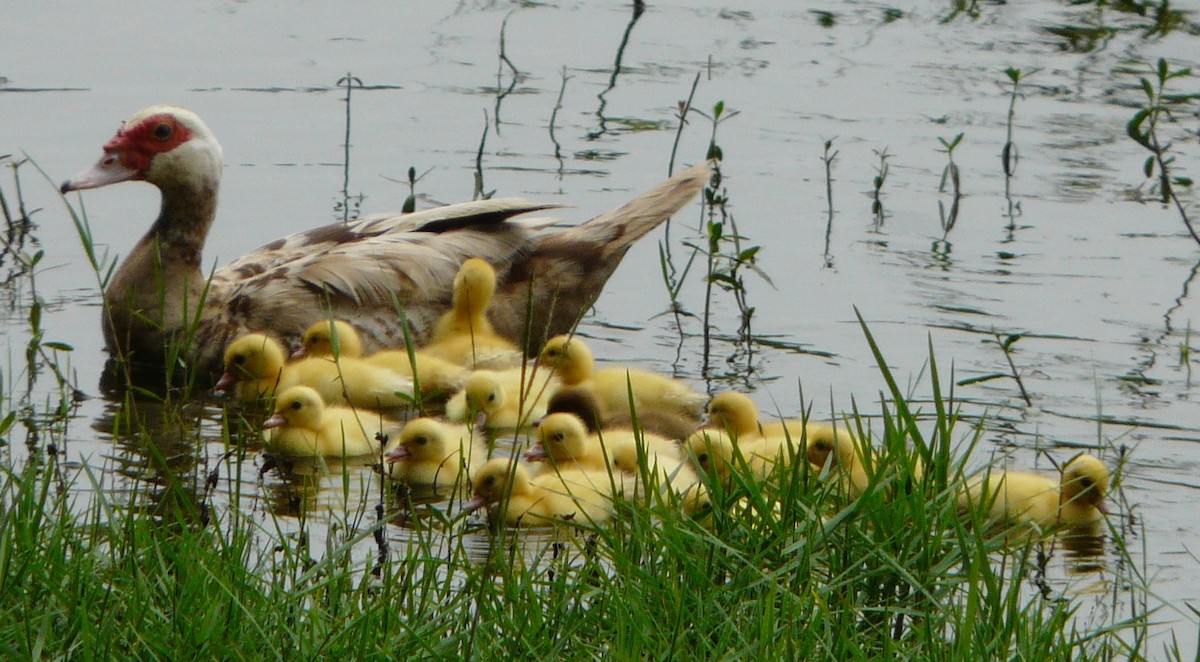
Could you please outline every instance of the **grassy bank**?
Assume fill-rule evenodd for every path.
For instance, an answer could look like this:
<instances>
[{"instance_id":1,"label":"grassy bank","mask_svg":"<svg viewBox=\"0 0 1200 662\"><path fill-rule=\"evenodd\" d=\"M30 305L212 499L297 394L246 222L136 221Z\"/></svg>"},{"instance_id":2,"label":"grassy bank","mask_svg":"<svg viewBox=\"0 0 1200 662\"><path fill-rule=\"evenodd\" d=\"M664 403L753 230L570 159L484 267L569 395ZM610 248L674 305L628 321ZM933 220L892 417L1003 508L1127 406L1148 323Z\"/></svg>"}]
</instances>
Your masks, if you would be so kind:
<instances>
[{"instance_id":1,"label":"grassy bank","mask_svg":"<svg viewBox=\"0 0 1200 662\"><path fill-rule=\"evenodd\" d=\"M884 371L894 401L870 421L883 446L873 487L855 501L804 472L777 477L780 487L768 491L745 479L714 491L712 513L696 519L678 513L678 504L624 505L612 526L536 536L514 531L484 532L457 507L413 524L405 546L386 535L392 515L409 508L401 498L377 498L381 517L349 518L322 546L276 532L290 527L254 511L254 495L231 489L227 504L197 506L190 487L167 481L152 511L107 497L87 469L62 467L52 452L5 476L0 498L0 645L8 657L189 658L260 659L271 658L524 657L844 659L1108 659L1144 656L1147 621L1137 609L1150 590L1137 575L1118 526L1107 532L1115 560L1103 595L1076 596L1074 582L1046 583L1047 565L1073 562L1056 541L1018 543L989 535L957 516L954 504L965 449L973 445L979 426L957 425L955 403L933 386L934 411L918 420ZM484 558L468 541L491 535ZM928 468L918 480L912 473L916 455ZM1096 574L1080 574L1080 583L1094 582Z\"/></svg>"}]
</instances>

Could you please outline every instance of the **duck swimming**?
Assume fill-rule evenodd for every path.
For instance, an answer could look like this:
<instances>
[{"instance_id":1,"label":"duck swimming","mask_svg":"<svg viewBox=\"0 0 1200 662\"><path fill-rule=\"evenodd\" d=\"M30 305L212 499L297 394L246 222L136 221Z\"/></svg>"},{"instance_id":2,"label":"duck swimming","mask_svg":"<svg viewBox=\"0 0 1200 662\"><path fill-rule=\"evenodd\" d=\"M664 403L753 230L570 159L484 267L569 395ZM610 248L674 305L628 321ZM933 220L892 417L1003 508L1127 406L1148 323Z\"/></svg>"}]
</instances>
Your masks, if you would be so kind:
<instances>
[{"instance_id":1,"label":"duck swimming","mask_svg":"<svg viewBox=\"0 0 1200 662\"><path fill-rule=\"evenodd\" d=\"M385 471L392 479L401 481L407 484L449 488L469 485L472 477L486 459L487 451L483 436L468 426L444 423L431 418L417 418L408 422L399 433L398 437L389 443L384 453Z\"/></svg>"},{"instance_id":2,"label":"duck swimming","mask_svg":"<svg viewBox=\"0 0 1200 662\"><path fill-rule=\"evenodd\" d=\"M605 522L613 513L612 486L606 471L569 470L544 472L531 479L527 466L505 458L496 458L484 464L476 475L473 484L474 499L468 504L467 511L475 511L486 507L493 522L503 522L512 526L546 526L571 522L585 525Z\"/></svg>"},{"instance_id":3,"label":"duck swimming","mask_svg":"<svg viewBox=\"0 0 1200 662\"><path fill-rule=\"evenodd\" d=\"M262 423L264 430L269 430L265 445L273 452L293 457L315 457L319 456L342 457L362 456L378 452L381 446L379 439L397 425L374 412L354 410L348 407L327 406L316 391L306 386L294 386L280 392L276 402L275 414Z\"/></svg>"},{"instance_id":4,"label":"duck swimming","mask_svg":"<svg viewBox=\"0 0 1200 662\"><path fill-rule=\"evenodd\" d=\"M500 282L488 317L499 334L513 341L529 338L524 349L536 353L541 338L568 331L598 296L630 245L692 199L708 180L711 168L705 163L679 173L617 209L570 228L557 231L513 218L555 206L514 199L494 199L447 206L405 215L376 216L322 227L278 239L209 274L201 254L216 213L224 152L212 132L196 114L180 107L155 105L135 113L104 146L98 163L61 184L63 194L128 181L143 181L158 187L162 197L158 218L116 269L105 291L103 330L108 351L135 366L162 369L178 349L183 363L213 378L219 373L225 346L245 333L270 331L292 346L311 323L332 317L351 320L362 334L367 351L404 344L396 307L403 307L414 341L426 342L436 321L451 306L453 277L466 259L478 256L492 266Z\"/></svg>"},{"instance_id":5,"label":"duck swimming","mask_svg":"<svg viewBox=\"0 0 1200 662\"><path fill-rule=\"evenodd\" d=\"M986 519L1031 524L1044 528L1057 526L1076 527L1090 526L1100 521L1108 511L1104 502L1109 485L1109 470L1098 458L1082 453L1062 468L1061 476L1054 477L1030 472L999 471L973 481L958 498L959 512L969 512L971 508L987 507Z\"/></svg>"},{"instance_id":6,"label":"duck swimming","mask_svg":"<svg viewBox=\"0 0 1200 662\"><path fill-rule=\"evenodd\" d=\"M335 356L356 359L361 358L364 362L410 377L414 377L414 385L418 384L423 395L448 393L461 387L467 375L467 369L421 351L414 351L411 358L408 351L403 349L381 350L363 358L362 341L351 323L341 320L322 320L311 325L302 336L302 348L293 354L293 359L310 357L331 358ZM337 349L335 353L335 338Z\"/></svg>"}]
</instances>

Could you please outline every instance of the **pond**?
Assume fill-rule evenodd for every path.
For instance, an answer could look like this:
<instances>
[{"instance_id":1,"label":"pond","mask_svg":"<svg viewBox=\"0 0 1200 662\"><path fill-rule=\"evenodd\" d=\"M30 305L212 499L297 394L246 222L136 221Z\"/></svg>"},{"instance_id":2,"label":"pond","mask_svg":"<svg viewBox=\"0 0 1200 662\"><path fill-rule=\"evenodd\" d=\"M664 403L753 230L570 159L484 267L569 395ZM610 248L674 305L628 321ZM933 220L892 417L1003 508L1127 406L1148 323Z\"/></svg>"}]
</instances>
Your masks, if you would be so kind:
<instances>
[{"instance_id":1,"label":"pond","mask_svg":"<svg viewBox=\"0 0 1200 662\"><path fill-rule=\"evenodd\" d=\"M752 340L740 336L741 314L733 292L713 293L709 352L703 342L705 290L698 266L684 279L677 300L687 315L673 316L656 243L665 241L679 270L698 239L699 202L630 251L581 329L604 360L633 362L690 380L700 390L748 389L763 410L796 414L804 401L818 417L878 409L885 385L855 315L862 314L896 377L919 404L929 398L929 347L969 418L986 417L986 433L973 459L1048 470L1081 448L1097 449L1111 467L1127 452L1121 484L1132 510L1121 513L1145 539L1143 563L1166 607L1157 617L1156 641L1175 635L1185 651L1196 648L1194 615L1200 527L1191 507L1199 490L1200 438L1189 351L1200 249L1142 169L1149 152L1127 135L1127 123L1147 101L1140 81L1162 57L1174 68L1195 66L1200 18L1162 5L1124 12L1105 3L765 2L728 6L706 2L653 2L638 16L627 3L564 2L551 5L485 2L363 3L352 8L314 3L19 3L2 9L13 57L0 70L0 154L31 157L49 176L21 166L22 196L35 222L24 251L45 251L32 282L5 259L4 388L11 408L44 406L54 397L51 379L25 384L30 302L40 297L43 339L71 346L68 375L85 396L72 411L67 460L93 467L104 490L135 493L156 474L145 450L121 441L121 402L99 388L104 362L98 283L54 185L92 163L121 120L152 102L180 104L198 112L221 140L226 158L220 210L203 260L217 266L282 235L357 214L399 210L414 169L419 207L466 200L481 191L569 205L559 216L574 223L617 206L670 172L703 159L714 127L698 112L679 130L680 101L710 115L723 102L717 133L729 211L763 275L743 269ZM238 490L259 495L253 508L293 516L304 500L342 501L379 492L378 478L366 467L333 479L286 479L257 456L229 461L219 406L188 407L190 420L165 419L156 451L200 489L207 473L222 465L215 498ZM99 250L110 258L126 254L154 217L158 194L149 186L126 183L82 195ZM1181 177L1195 171L1197 105L1184 100L1173 120L1157 127ZM35 444L15 433L6 452L18 464ZM1170 80L1168 92L1194 93L1194 77ZM11 199L13 181L7 170L0 185ZM1176 188L1186 207L1194 202L1188 187Z\"/></svg>"}]
</instances>

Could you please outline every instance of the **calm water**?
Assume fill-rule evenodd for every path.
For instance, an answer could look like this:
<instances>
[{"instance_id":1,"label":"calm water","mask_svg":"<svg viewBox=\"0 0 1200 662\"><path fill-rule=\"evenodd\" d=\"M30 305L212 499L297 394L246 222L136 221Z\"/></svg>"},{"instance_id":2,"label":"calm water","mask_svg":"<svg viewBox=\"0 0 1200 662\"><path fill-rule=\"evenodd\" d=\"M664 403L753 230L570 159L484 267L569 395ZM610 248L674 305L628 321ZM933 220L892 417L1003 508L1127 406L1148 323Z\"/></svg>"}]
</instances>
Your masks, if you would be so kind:
<instances>
[{"instance_id":1,"label":"calm water","mask_svg":"<svg viewBox=\"0 0 1200 662\"><path fill-rule=\"evenodd\" d=\"M1146 153L1125 135L1125 124L1143 99L1135 71L1164 56L1177 66L1195 66L1199 16L1187 13L1171 32L1153 31L1154 18L1067 3L981 3L976 14L953 15L950 2L925 2L913 10L871 2L653 3L632 27L629 4L568 2L517 9L505 2L424 2L334 9L307 3L24 3L0 8L9 57L0 72L0 154L28 154L57 182L91 164L122 119L148 104L168 101L197 110L223 142L226 164L221 207L205 259L218 265L278 236L341 218L345 105L336 81L351 71L365 87L353 91L349 193L364 213L399 209L409 166L424 174L417 187L424 205L470 199L481 135L484 190L573 205L563 218L578 221L615 206L667 173L676 127L676 106L702 72L693 104L707 111L719 100L738 113L719 127L731 211L772 283L746 274L754 333L770 340L748 351L736 342L737 308L726 293L715 296L716 342L706 370L697 318L684 318L682 344L659 275L656 235L632 249L583 328L600 357L644 364L691 379L700 388L750 387L763 409L798 412L801 388L820 416L851 407L875 410L884 385L855 319L856 306L879 339L891 368L918 400L928 397L928 344L933 343L941 369L959 380L1009 370L992 334L1024 333L1012 355L1034 404L1026 407L1012 379L956 387L969 415L990 417L977 460L1004 453L1012 466L1051 468L1037 448L1064 460L1079 446L1130 449L1124 491L1146 533L1145 563L1157 594L1171 605L1157 618L1191 651L1197 630L1182 605L1200 592L1196 515L1200 429L1190 371L1179 359L1198 305L1192 292L1200 255L1174 211L1153 202L1140 171ZM67 458L99 468L105 489L137 491L156 478L143 449L112 434L117 406L99 396L103 355L96 282L55 189L26 166L21 179L42 258L35 291L45 302L45 337L75 347L69 366L87 398L72 421ZM178 473L201 487L208 472L220 467L216 496L240 489L256 513L298 513L301 504L334 503L342 518L368 518L380 486L367 468L327 477L284 477L252 453L241 465L225 458L220 410L196 406L189 421L165 421L158 449ZM154 216L158 195L148 186L128 183L83 195L98 242L111 255L126 254ZM30 285L20 278L2 290L5 393L20 407ZM938 140L964 134L954 153L964 193L956 226L942 244L938 187L947 159ZM1007 66L1024 73L1012 131L1020 159L1007 189L1001 162L1011 88ZM1196 115L1185 112L1167 131L1184 173L1196 174ZM698 115L681 134L679 164L703 159L710 129ZM699 218L698 205L677 216L669 239L681 265ZM889 155L882 225L871 214L871 190L883 150ZM679 297L686 310L703 310L703 286L694 273ZM828 239L824 141L832 141L833 220ZM507 16L506 53L518 75L498 61L501 25ZM36 383L28 401L44 407L51 384ZM566 69L567 79L553 134L548 129ZM10 451L18 461L24 452L19 431ZM619 75L612 68L627 33ZM1176 91L1195 91L1194 80L1182 80ZM0 184L12 196L8 172Z\"/></svg>"}]
</instances>

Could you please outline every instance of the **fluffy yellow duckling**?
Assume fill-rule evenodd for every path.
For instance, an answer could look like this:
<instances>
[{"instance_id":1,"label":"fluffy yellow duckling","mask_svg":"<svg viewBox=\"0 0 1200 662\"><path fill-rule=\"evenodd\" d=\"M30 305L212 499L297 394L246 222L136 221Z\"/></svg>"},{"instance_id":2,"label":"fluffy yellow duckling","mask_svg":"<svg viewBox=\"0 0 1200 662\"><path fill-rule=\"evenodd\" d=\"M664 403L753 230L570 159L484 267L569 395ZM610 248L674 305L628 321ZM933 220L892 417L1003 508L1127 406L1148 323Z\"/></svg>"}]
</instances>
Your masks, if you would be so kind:
<instances>
[{"instance_id":1,"label":"fluffy yellow duckling","mask_svg":"<svg viewBox=\"0 0 1200 662\"><path fill-rule=\"evenodd\" d=\"M857 497L867 489L870 479L860 452L860 445L849 431L829 425L810 422L805 432L806 456L809 463L816 471L825 471L828 466L828 474L838 476L850 497Z\"/></svg>"},{"instance_id":2,"label":"fluffy yellow duckling","mask_svg":"<svg viewBox=\"0 0 1200 662\"><path fill-rule=\"evenodd\" d=\"M530 369L523 370L516 368L503 371L475 371L468 377L464 387L446 403L446 417L453 422L465 422L481 412L485 417L485 425L490 428L516 428L528 426L545 415L547 399L558 386L558 381L550 371Z\"/></svg>"},{"instance_id":3,"label":"fluffy yellow duckling","mask_svg":"<svg viewBox=\"0 0 1200 662\"><path fill-rule=\"evenodd\" d=\"M451 309L440 318L435 325L428 345L423 348L423 352L456 364L492 368L501 368L520 363L523 357L516 345L496 332L487 317L487 311L496 292L497 280L495 271L489 263L479 258L470 258L462 264L454 280Z\"/></svg>"},{"instance_id":4,"label":"fluffy yellow duckling","mask_svg":"<svg viewBox=\"0 0 1200 662\"><path fill-rule=\"evenodd\" d=\"M1044 528L1057 526L1080 527L1094 524L1102 519L1107 510L1104 502L1109 484L1109 470L1098 458L1082 453L1065 466L1060 477L1053 477L1027 472L998 472L976 479L959 498L958 506L961 512L973 507L988 506L988 520L1028 523Z\"/></svg>"},{"instance_id":5,"label":"fluffy yellow duckling","mask_svg":"<svg viewBox=\"0 0 1200 662\"><path fill-rule=\"evenodd\" d=\"M604 412L599 401L591 390L585 387L561 387L553 394L547 404L547 414L558 413L569 413L579 417L585 424L590 434L596 434L601 430L632 430L635 424L628 412ZM637 425L640 429L681 443L696 430L697 424L694 419L668 412L654 411L638 411Z\"/></svg>"},{"instance_id":6,"label":"fluffy yellow duckling","mask_svg":"<svg viewBox=\"0 0 1200 662\"><path fill-rule=\"evenodd\" d=\"M679 495L684 495L699 482L699 478L692 466L677 453L671 454L658 453L653 447L642 446L640 450L637 440L632 438L622 438L608 443L609 465L614 474L618 472L634 485L632 492L626 491L626 495L642 496L657 490L668 490Z\"/></svg>"},{"instance_id":7,"label":"fluffy yellow duckling","mask_svg":"<svg viewBox=\"0 0 1200 662\"><path fill-rule=\"evenodd\" d=\"M564 522L589 523L601 523L612 516L612 493L611 482L606 472L570 470L559 472L545 472L532 479L526 466L511 459L497 458L484 464L476 475L473 485L474 499L467 505L470 512L489 506L489 515L493 522L501 521L514 526L546 526Z\"/></svg>"},{"instance_id":8,"label":"fluffy yellow duckling","mask_svg":"<svg viewBox=\"0 0 1200 662\"><path fill-rule=\"evenodd\" d=\"M345 407L326 405L316 390L306 386L292 386L280 392L277 398L274 415L264 421L263 428L270 431L266 441L268 448L275 453L299 457L311 457L320 456L345 457L366 455L378 452L380 445L376 435L386 434L391 423L372 412L358 411Z\"/></svg>"},{"instance_id":9,"label":"fluffy yellow duckling","mask_svg":"<svg viewBox=\"0 0 1200 662\"><path fill-rule=\"evenodd\" d=\"M548 414L538 425L537 430L538 443L527 452L526 459L534 462L548 460L558 469L581 468L604 470L609 466L606 451L598 438L589 436L583 422L575 415L564 413Z\"/></svg>"},{"instance_id":10,"label":"fluffy yellow duckling","mask_svg":"<svg viewBox=\"0 0 1200 662\"><path fill-rule=\"evenodd\" d=\"M293 385L304 385L315 389L327 403L369 408L388 408L411 404L412 381L392 371L367 364L360 360L347 357L336 361L323 358L308 358L284 365L284 351L277 341L263 334L253 333L241 337L231 343L226 352L225 361L226 370L215 388L221 390L236 384L236 394L239 399L249 401L270 396Z\"/></svg>"},{"instance_id":11,"label":"fluffy yellow duckling","mask_svg":"<svg viewBox=\"0 0 1200 662\"><path fill-rule=\"evenodd\" d=\"M639 417L643 412L660 411L684 415L698 420L707 397L694 391L685 383L648 371L635 368L617 367L595 369L593 353L578 336L561 335L550 339L542 349L539 360L543 365L554 369L564 385L589 387L597 396L605 412L630 412L629 392L632 386L634 406Z\"/></svg>"},{"instance_id":12,"label":"fluffy yellow duckling","mask_svg":"<svg viewBox=\"0 0 1200 662\"><path fill-rule=\"evenodd\" d=\"M358 359L407 377L415 377L423 394L429 395L439 392L450 392L460 388L465 380L468 369L417 349L411 358L406 350L383 350L364 357L360 335L350 323L343 320L322 320L311 325L302 336L302 348L294 354L292 358L315 357L329 358L335 356L334 345L336 340L338 357Z\"/></svg>"},{"instance_id":13,"label":"fluffy yellow duckling","mask_svg":"<svg viewBox=\"0 0 1200 662\"><path fill-rule=\"evenodd\" d=\"M805 431L805 423L800 420L788 420L765 422L760 422L759 412L753 401L745 394L734 391L727 391L715 395L706 408L709 423L714 427L726 430L740 441L747 441L768 436L789 436L798 446L801 438Z\"/></svg>"},{"instance_id":14,"label":"fluffy yellow duckling","mask_svg":"<svg viewBox=\"0 0 1200 662\"><path fill-rule=\"evenodd\" d=\"M728 485L730 474L739 452L751 475L760 482L769 477L779 463L789 467L797 456L786 437L769 437L745 442L735 441L727 432L713 428L705 428L693 434L687 441L685 445L698 468L713 480Z\"/></svg>"},{"instance_id":15,"label":"fluffy yellow duckling","mask_svg":"<svg viewBox=\"0 0 1200 662\"><path fill-rule=\"evenodd\" d=\"M383 455L390 477L408 484L446 488L469 485L473 476L486 459L487 451L483 438L466 425L447 424L431 418L417 418L408 422L395 439L390 442Z\"/></svg>"}]
</instances>

